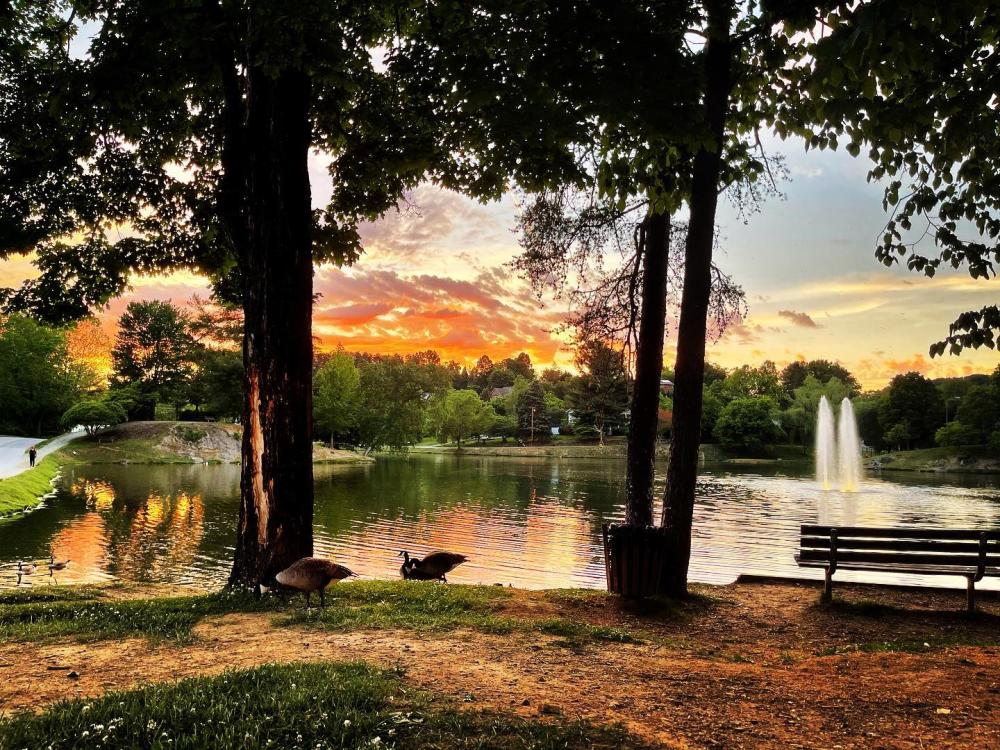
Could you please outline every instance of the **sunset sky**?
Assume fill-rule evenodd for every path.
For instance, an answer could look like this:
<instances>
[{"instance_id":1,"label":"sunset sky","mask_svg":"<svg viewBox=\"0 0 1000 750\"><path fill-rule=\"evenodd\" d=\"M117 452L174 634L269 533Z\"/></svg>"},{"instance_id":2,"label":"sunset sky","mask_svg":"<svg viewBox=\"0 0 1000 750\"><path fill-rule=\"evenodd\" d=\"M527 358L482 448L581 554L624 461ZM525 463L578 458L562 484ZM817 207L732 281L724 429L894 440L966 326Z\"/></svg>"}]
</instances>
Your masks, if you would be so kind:
<instances>
[{"instance_id":1,"label":"sunset sky","mask_svg":"<svg viewBox=\"0 0 1000 750\"><path fill-rule=\"evenodd\" d=\"M927 346L945 335L956 313L996 302L996 281L972 280L964 271L941 274L934 279L877 264L872 250L885 222L879 185L866 183L868 162L842 153L804 152L798 143L775 143L772 150L786 155L791 179L782 186L786 199L773 199L746 223L725 199L720 204L721 253L717 262L746 288L749 317L708 348L709 359L728 367L770 359L781 365L798 358L837 359L853 371L867 389L883 386L895 373L917 370L932 377L991 371L1000 359L990 350L930 360ZM445 358L471 363L484 352L496 360L525 350L539 367L573 362L564 337L552 331L566 316L566 304L549 300L543 306L506 264L519 250L514 232L515 196L485 206L428 185L413 192L412 207L364 228L366 253L354 268L318 267L314 286L321 295L315 311L315 332L324 348L404 353L433 347ZM101 315L109 330L129 299L166 298L178 303L207 290L203 281L189 273L134 280L132 295L114 302ZM12 285L32 272L27 260L14 259L0 266L0 285ZM330 191L322 159L314 158L312 171L314 202L322 205Z\"/></svg>"}]
</instances>

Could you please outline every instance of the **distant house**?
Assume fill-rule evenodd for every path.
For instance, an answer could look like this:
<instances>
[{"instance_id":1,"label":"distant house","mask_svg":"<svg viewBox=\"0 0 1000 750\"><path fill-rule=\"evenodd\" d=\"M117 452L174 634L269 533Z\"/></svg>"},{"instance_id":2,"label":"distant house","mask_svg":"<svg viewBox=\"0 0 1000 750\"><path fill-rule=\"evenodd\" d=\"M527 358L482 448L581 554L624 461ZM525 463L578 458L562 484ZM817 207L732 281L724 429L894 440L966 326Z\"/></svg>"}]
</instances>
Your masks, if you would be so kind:
<instances>
[{"instance_id":1,"label":"distant house","mask_svg":"<svg viewBox=\"0 0 1000 750\"><path fill-rule=\"evenodd\" d=\"M674 388L674 385L672 381L665 379L661 379L660 384L660 391L662 395L672 396Z\"/></svg>"},{"instance_id":2,"label":"distant house","mask_svg":"<svg viewBox=\"0 0 1000 750\"><path fill-rule=\"evenodd\" d=\"M496 398L504 398L510 395L513 391L513 386L505 386L501 387L496 387L489 390L487 394L489 400Z\"/></svg>"}]
</instances>

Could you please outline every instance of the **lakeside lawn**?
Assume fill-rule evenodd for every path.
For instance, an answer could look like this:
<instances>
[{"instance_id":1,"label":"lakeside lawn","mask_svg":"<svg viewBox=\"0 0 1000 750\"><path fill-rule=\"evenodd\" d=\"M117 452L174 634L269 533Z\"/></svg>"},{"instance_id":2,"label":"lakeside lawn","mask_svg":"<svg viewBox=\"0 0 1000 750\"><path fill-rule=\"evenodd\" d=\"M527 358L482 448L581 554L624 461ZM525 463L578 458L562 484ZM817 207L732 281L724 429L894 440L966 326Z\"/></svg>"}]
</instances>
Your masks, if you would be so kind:
<instances>
[{"instance_id":1,"label":"lakeside lawn","mask_svg":"<svg viewBox=\"0 0 1000 750\"><path fill-rule=\"evenodd\" d=\"M147 598L137 586L38 588L0 594L0 700L8 716L0 725L0 748L32 746L31 737L44 737L56 747L99 747L98 736L128 738L126 745L157 747L242 747L253 725L277 747L323 747L368 747L375 736L386 747L408 748L705 747L911 747L914 736L932 746L998 746L1000 739L1000 600L984 592L979 615L961 613L963 592L840 584L834 604L820 605L818 587L807 583L746 581L723 587L698 586L692 600L629 602L593 590L534 591L427 583L359 581L332 587L325 610L303 608L302 601L219 593Z\"/></svg>"},{"instance_id":2,"label":"lakeside lawn","mask_svg":"<svg viewBox=\"0 0 1000 750\"><path fill-rule=\"evenodd\" d=\"M22 512L38 504L40 498L52 491L52 482L59 473L61 461L55 456L51 455L45 457L33 468L4 479L0 479L0 518Z\"/></svg>"}]
</instances>

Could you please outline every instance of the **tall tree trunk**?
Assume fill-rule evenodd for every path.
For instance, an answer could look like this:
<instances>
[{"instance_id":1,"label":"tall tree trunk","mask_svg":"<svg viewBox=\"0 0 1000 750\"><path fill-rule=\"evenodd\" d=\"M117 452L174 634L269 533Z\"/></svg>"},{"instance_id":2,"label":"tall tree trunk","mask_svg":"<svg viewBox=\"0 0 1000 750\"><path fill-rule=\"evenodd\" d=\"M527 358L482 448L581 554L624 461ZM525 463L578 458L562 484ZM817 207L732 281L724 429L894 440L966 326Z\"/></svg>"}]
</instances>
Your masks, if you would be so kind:
<instances>
[{"instance_id":1,"label":"tall tree trunk","mask_svg":"<svg viewBox=\"0 0 1000 750\"><path fill-rule=\"evenodd\" d=\"M636 375L633 387L627 450L626 500L625 522L630 525L649 526L653 524L653 487L656 435L658 419L665 325L668 253L669 247L669 216L651 211L646 217L642 231L642 296L636 357Z\"/></svg>"},{"instance_id":2,"label":"tall tree trunk","mask_svg":"<svg viewBox=\"0 0 1000 750\"><path fill-rule=\"evenodd\" d=\"M708 38L705 56L705 81L704 114L712 144L711 148L701 147L694 158L688 233L686 238L684 284L678 330L672 438L662 522L669 530L670 549L662 583L664 593L674 596L686 596L701 425L707 320L711 283L711 270L715 221L726 117L731 87L731 68L734 49L730 34L733 6L730 0L705 3L708 10Z\"/></svg>"},{"instance_id":3,"label":"tall tree trunk","mask_svg":"<svg viewBox=\"0 0 1000 750\"><path fill-rule=\"evenodd\" d=\"M311 202L307 163L310 134L310 81L303 71L284 71L276 76L254 66L248 72L244 149L246 195L244 248L238 248L243 287L245 388L240 509L234 565L230 582L241 586L266 581L295 560L312 554L313 481L311 448L312 362L311 314L312 306Z\"/></svg>"}]
</instances>

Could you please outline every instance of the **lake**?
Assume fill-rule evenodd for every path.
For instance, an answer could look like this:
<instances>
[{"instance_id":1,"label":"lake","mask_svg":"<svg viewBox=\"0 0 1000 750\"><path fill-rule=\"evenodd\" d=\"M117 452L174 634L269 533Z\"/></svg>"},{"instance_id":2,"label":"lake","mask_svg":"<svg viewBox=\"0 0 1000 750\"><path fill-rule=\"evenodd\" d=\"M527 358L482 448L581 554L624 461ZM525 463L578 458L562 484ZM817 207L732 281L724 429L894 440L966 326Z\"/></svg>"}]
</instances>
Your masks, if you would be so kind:
<instances>
[{"instance_id":1,"label":"lake","mask_svg":"<svg viewBox=\"0 0 1000 750\"><path fill-rule=\"evenodd\" d=\"M419 555L435 547L465 553L471 560L448 577L451 582L501 584L530 588L605 586L600 524L623 518L624 462L616 460L545 459L411 454L381 459L370 465L316 465L315 470L316 554L344 563L364 577L398 578L400 549ZM55 497L26 517L0 522L0 587L14 586L17 560L72 559L70 567L55 576L59 584L112 581L180 583L214 588L227 581L238 507L238 465L96 466L68 467ZM858 525L1000 528L1000 477L920 474L869 477L858 493L819 490L807 466L704 467L698 487L691 578L698 582L727 583L743 573L819 578L822 572L799 570L792 557L798 545L798 524L811 522ZM906 577L905 583L964 586L964 579ZM893 581L893 576L841 572L836 580ZM29 580L35 587L53 582L47 574L37 574ZM658 466L657 494L661 496L664 466ZM997 579L987 579L980 587L997 588Z\"/></svg>"}]
</instances>

